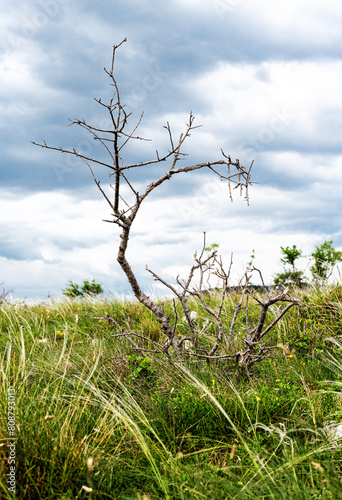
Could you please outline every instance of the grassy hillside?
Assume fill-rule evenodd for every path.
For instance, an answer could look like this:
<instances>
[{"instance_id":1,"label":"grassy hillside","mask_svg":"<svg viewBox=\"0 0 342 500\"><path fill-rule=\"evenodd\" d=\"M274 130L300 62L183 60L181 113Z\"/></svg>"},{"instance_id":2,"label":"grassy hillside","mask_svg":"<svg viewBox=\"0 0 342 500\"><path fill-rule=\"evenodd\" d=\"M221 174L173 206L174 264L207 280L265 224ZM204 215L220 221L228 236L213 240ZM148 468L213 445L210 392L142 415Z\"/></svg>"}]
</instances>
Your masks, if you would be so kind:
<instances>
[{"instance_id":1,"label":"grassy hillside","mask_svg":"<svg viewBox=\"0 0 342 500\"><path fill-rule=\"evenodd\" d=\"M273 357L255 366L253 377L236 378L230 367L224 363L186 362L184 366L172 364L162 357L141 358L127 339L110 337L117 331L105 321L94 319L109 314L125 329L161 341L159 325L140 304L93 300L48 302L35 306L3 305L0 311L0 497L23 499L72 499L76 498L111 499L229 499L238 498L275 499L342 498L342 439L338 439L334 425L342 421L342 349L332 339L342 339L342 286L332 287L298 292L303 306L290 310L271 332L272 344L286 345L288 349L279 348ZM15 495L8 491L10 444L15 437ZM228 322L238 297L233 294L227 301L225 312ZM206 319L198 304L193 302L190 308L198 313L197 320L200 324ZM151 346L135 337L133 341L148 350ZM165 305L171 317L174 313L172 303ZM14 417L16 422L12 437L9 433Z\"/></svg>"}]
</instances>

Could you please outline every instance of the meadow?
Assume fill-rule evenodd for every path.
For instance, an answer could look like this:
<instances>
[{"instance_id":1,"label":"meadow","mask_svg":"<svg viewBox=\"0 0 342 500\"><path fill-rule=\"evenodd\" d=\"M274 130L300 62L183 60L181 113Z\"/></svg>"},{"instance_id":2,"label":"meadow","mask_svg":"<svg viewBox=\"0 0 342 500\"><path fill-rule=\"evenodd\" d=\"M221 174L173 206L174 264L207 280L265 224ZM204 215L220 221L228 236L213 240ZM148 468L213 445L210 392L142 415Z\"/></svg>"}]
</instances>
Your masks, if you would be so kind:
<instances>
[{"instance_id":1,"label":"meadow","mask_svg":"<svg viewBox=\"0 0 342 500\"><path fill-rule=\"evenodd\" d=\"M279 346L271 357L255 365L253 374L236 377L232 366L224 362L210 363L190 357L181 364L147 353L153 345L135 336L134 344L125 337L111 337L119 332L106 321L99 319L109 313L123 329L161 342L160 326L148 310L138 303L109 299L75 299L51 300L30 306L24 304L3 304L0 309L0 498L26 499L183 499L342 499L342 431L338 424L342 422L342 299L342 285L296 290L302 306L292 308L270 332L270 344ZM233 291L225 300L224 313L228 324L239 296ZM13 441L16 445L13 449L15 492L9 490L11 448L7 445ZM191 310L196 311L199 324L206 322L206 314L196 301L191 301ZM172 303L165 302L165 308L171 319L175 313ZM145 349L143 357L137 345Z\"/></svg>"}]
</instances>

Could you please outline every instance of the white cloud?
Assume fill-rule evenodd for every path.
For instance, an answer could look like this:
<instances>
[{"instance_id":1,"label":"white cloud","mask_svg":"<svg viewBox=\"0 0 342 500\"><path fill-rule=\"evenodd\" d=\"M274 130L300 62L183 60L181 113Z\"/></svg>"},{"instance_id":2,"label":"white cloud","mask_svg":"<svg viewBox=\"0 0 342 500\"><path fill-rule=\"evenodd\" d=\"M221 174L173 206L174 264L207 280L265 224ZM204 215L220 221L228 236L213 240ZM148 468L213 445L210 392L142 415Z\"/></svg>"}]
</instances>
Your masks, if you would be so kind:
<instances>
[{"instance_id":1,"label":"white cloud","mask_svg":"<svg viewBox=\"0 0 342 500\"><path fill-rule=\"evenodd\" d=\"M220 63L216 69L210 71L191 82L191 91L200 98L210 111L200 119L210 130L219 131L220 137L226 134L235 143L240 140L242 144L247 143L258 152L258 148L263 150L268 148L274 139L285 138L291 142L293 148L299 148L303 141L324 143L335 144L334 138L321 126L320 115L327 109L334 109L342 123L342 98L336 76L342 70L340 61L308 62L291 62L266 62L260 65L247 64Z\"/></svg>"},{"instance_id":2,"label":"white cloud","mask_svg":"<svg viewBox=\"0 0 342 500\"><path fill-rule=\"evenodd\" d=\"M153 280L145 270L146 264L154 271L172 281L179 274L184 276L193 263L192 254L201 248L203 240L203 230L207 232L207 244L218 243L228 265L229 255L234 252L233 282L240 279L253 249L256 253L256 264L263 272L266 283L271 280L273 274L279 270L280 246L295 244L306 253L310 252L315 244L322 242L322 234L313 233L312 228L296 227L295 220L303 213L308 215L313 200L323 212L330 203L329 195L319 198L319 182L314 183L308 196L302 198L295 192L260 186L251 190L251 207L237 199L232 205L228 199L227 186L214 180L211 175L201 177L201 183L205 188L194 197L188 196L177 197L177 193L169 194L162 202L152 197L143 205L132 230L127 257L145 289L153 289ZM116 255L119 242L118 232L113 225L103 223L102 219L109 218L109 211L103 200L81 200L61 192L27 195L2 193L0 204L1 213L7 212L6 228L11 226L16 248L25 247L37 251L40 256L29 260L14 260L5 256L1 258L1 277L7 288L14 288L19 295L46 294L50 291L57 294L70 278L76 281L94 277L109 289L117 289L121 292L129 292L126 280L116 261ZM287 224L292 217L294 224ZM326 234L326 239L332 235Z\"/></svg>"},{"instance_id":3,"label":"white cloud","mask_svg":"<svg viewBox=\"0 0 342 500\"><path fill-rule=\"evenodd\" d=\"M256 264L264 271L266 282L279 269L280 245L296 245L308 254L314 245L332 237L341 243L340 210L341 160L339 134L342 123L342 100L338 76L341 71L342 37L339 22L342 6L335 1L271 3L267 0L196 0L167 2L168 20L164 23L153 3L128 2L125 8L105 6L108 10L66 0L52 0L44 4L12 3L0 20L6 48L0 60L0 74L4 98L0 103L2 128L6 135L2 148L12 163L3 164L3 179L10 187L0 193L3 238L0 281L20 294L44 295L49 291L58 292L69 278L77 280L94 277L108 288L118 286L126 290L126 281L116 261L118 232L113 225L100 222L111 213L105 202L88 189L63 192L60 187L70 185L77 176L73 165L66 164L72 176L64 173L49 193L40 176L49 157L39 149L29 150L26 135L34 130L38 142L48 132L58 146L71 109L73 114L77 103L93 98L89 91L107 84L101 72L97 81L92 72L102 71L105 46L110 58L112 44L132 34L118 60L118 68L124 76L124 91L130 97L143 86L149 67L161 68L164 75L156 92L145 92L143 100L133 101L135 111L148 105L140 135L153 138L153 143L135 143L128 153L143 158L169 147L167 133L161 128L168 120L178 137L188 119L187 109L193 108L197 124L205 127L195 131L185 148L191 162L220 158L220 149L247 164L254 158L254 179L262 183L250 189L251 203L249 208L240 199L230 204L226 184L215 181L212 176L188 174L184 181L173 179L151 195L142 208L132 232L128 255L144 287L151 288L154 283L145 271L146 264L159 273L171 277L191 266L193 252L201 247L203 231L207 231L209 242L217 242L227 258L234 251L234 278L240 277L253 249L256 253ZM130 172L140 193L150 175ZM191 76L185 69L180 78L177 67L192 68L189 53L197 57L198 67ZM90 147L81 133L75 147ZM166 169L161 164L151 175L156 177ZM17 145L13 143L16 133L26 137ZM56 115L65 111L64 123L56 122ZM26 170L26 161L34 161L38 167ZM12 175L20 165L23 178ZM93 114L91 104L83 113ZM172 38L172 47L162 43ZM175 34L181 17L182 28ZM168 50L166 59L160 46ZM190 34L183 28L188 24Z\"/></svg>"}]
</instances>

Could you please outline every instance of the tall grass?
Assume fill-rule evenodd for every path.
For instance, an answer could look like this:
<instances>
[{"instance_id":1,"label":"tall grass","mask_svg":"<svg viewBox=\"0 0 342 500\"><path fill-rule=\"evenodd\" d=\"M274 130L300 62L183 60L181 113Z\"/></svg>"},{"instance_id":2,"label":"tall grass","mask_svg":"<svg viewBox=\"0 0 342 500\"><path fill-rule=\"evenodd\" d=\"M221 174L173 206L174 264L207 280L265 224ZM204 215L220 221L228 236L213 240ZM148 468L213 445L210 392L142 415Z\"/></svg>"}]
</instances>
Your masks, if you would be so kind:
<instances>
[{"instance_id":1,"label":"tall grass","mask_svg":"<svg viewBox=\"0 0 342 500\"><path fill-rule=\"evenodd\" d=\"M172 365L164 358L152 358L137 371L140 360L125 339L112 338L113 330L106 322L93 319L109 313L122 327L161 341L159 328L151 314L136 303L66 300L39 304L34 306L8 305L0 309L0 443L0 497L18 499L68 499L81 498L146 499L163 498L176 499L209 498L222 499L339 498L341 489L341 440L330 429L340 421L342 408L340 347L342 294L339 286L302 292L303 307L290 312L274 329L272 342L289 346L290 355L280 348L276 356L257 365L253 377L236 380L225 364L189 363L185 366ZM7 412L9 387L15 387L16 417L16 494L9 493L7 484L9 439ZM231 296L225 307L228 322L237 297ZM190 307L198 312L197 321L207 320L195 301ZM336 383L334 388L322 386L325 380ZM173 305L166 303L167 314L174 314Z\"/></svg>"}]
</instances>

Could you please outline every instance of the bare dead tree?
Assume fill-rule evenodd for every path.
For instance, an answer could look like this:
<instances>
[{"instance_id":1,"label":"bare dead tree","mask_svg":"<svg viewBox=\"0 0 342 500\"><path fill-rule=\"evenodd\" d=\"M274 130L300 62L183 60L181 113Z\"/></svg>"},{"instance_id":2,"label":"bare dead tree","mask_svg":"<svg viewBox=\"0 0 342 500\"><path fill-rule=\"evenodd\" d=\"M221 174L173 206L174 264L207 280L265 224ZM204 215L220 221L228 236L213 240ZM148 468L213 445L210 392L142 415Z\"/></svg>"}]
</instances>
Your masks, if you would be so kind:
<instances>
[{"instance_id":1,"label":"bare dead tree","mask_svg":"<svg viewBox=\"0 0 342 500\"><path fill-rule=\"evenodd\" d=\"M190 340L196 355L200 356L200 337L205 333L198 331L193 322L186 302L189 294L199 299L205 311L212 316L218 325L218 333L213 346L201 354L207 359L211 359L217 353L220 346L224 344L228 352L234 334L235 314L229 332L225 332L222 319L223 303L227 292L229 273L224 271L222 263L215 252L204 258L204 249L199 256L195 256L195 263L185 284L178 279L179 291L164 281L152 271L147 269L155 278L165 284L176 296L180 301L189 327L189 339L177 337L177 320L173 326L164 309L164 305L156 302L142 290L128 260L126 254L131 228L143 201L159 186L176 175L203 169L208 169L227 184L230 199L232 199L232 188L237 188L248 202L248 188L251 183L251 170L253 161L249 168L242 165L238 159L234 161L221 150L222 158L195 164L183 164L188 156L183 150L184 143L198 126L194 125L194 117L191 111L184 132L175 140L169 122L164 127L168 135L170 146L168 151L161 155L157 150L155 158L137 163L126 164L122 151L129 141L147 141L136 133L144 114L130 130L128 123L131 114L126 112L125 106L121 101L119 89L114 72L116 50L128 40L124 39L121 43L113 47L112 60L110 70L105 69L113 88L113 95L107 104L100 99L95 99L108 113L111 125L109 129L100 128L89 124L83 119L70 120L72 125L77 125L86 130L95 140L100 142L109 157L107 162L86 156L80 151L47 145L46 142L33 144L48 149L57 151L80 158L88 167L98 188L110 207L112 219L105 222L117 224L121 231L117 259L130 284L132 290L137 300L154 313L166 337L164 344L156 349L169 354L170 347L178 356L183 350L185 340ZM210 308L204 299L201 287L205 271L216 265L218 267L215 271L223 284L221 303L217 311ZM141 194L135 188L130 177L131 170L164 163L166 165L163 175L152 181ZM102 187L94 171L94 166L106 167L114 178L114 182L111 186L114 192L113 200ZM264 336L262 315L257 329L249 332L246 338L246 345L251 346L261 342ZM200 287L196 290L189 290L196 269L200 271ZM133 198L133 202L123 196L123 186L127 186ZM261 311L266 312L271 303L261 304ZM276 302L285 299L285 295L272 299ZM120 331L120 335L133 335L137 334ZM245 294L245 287L241 297L241 302ZM248 356L244 354L246 365ZM241 308L242 302L237 308Z\"/></svg>"},{"instance_id":2,"label":"bare dead tree","mask_svg":"<svg viewBox=\"0 0 342 500\"><path fill-rule=\"evenodd\" d=\"M268 292L264 285L264 295L260 295L249 285L253 273L258 273L263 283L261 271L253 267L246 272L238 287L241 293L234 296L239 298L234 307L227 305L227 299L231 291L229 280L232 263L232 259L226 271L217 250L209 250L206 246L205 233L202 251L194 256L195 261L186 279L176 278L176 285L172 285L154 272L147 268L154 278L173 292L184 315L183 319L179 324L176 304L174 300L175 319L172 327L174 334L173 338L161 344L135 332L127 332L109 315L96 319L109 321L119 333L111 336L119 339L125 337L133 345L132 349L142 354L165 354L172 360L170 351L176 344L178 359L199 359L208 362L217 361L229 363L236 369L236 375L246 372L250 374L254 364L273 355L281 345L270 345L270 339L267 335L292 306L299 305L299 300L289 295L289 289ZM203 283L208 283L213 276L218 280L219 286L212 290L206 290ZM201 304L202 318L195 318L193 312L194 300ZM134 338L143 340L150 347L146 348L135 342ZM267 314L272 307L273 320L266 322ZM251 304L253 300L254 306L251 314ZM187 327L184 335L184 321Z\"/></svg>"}]
</instances>

